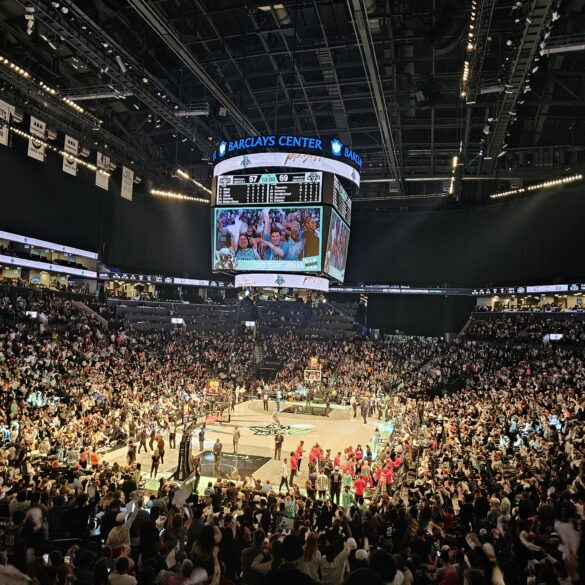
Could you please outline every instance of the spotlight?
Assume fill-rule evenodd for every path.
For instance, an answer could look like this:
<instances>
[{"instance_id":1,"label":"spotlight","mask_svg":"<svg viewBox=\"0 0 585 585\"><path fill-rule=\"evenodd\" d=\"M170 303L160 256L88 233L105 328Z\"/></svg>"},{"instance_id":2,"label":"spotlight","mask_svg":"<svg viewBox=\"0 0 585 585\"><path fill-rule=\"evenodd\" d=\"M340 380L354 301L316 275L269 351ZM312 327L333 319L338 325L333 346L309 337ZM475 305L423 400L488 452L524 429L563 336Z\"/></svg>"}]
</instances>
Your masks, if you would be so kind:
<instances>
[{"instance_id":1,"label":"spotlight","mask_svg":"<svg viewBox=\"0 0 585 585\"><path fill-rule=\"evenodd\" d=\"M556 9L552 14L552 21L554 22L560 18L560 15L558 11Z\"/></svg>"}]
</instances>

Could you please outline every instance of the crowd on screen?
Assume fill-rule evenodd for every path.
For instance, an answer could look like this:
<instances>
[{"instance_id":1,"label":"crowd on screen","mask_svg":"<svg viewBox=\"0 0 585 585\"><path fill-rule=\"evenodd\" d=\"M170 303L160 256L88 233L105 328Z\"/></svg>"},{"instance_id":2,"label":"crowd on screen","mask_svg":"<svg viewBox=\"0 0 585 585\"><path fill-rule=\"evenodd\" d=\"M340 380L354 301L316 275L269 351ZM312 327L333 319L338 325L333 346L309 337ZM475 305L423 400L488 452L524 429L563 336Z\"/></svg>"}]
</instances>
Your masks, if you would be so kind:
<instances>
[{"instance_id":1,"label":"crowd on screen","mask_svg":"<svg viewBox=\"0 0 585 585\"><path fill-rule=\"evenodd\" d=\"M4 435L0 453L0 518L5 518L0 554L0 584L81 585L186 585L198 583L263 585L367 583L401 585L570 585L584 577L585 423L585 367L583 340L574 324L566 324L571 343L555 346L538 344L539 325L502 318L496 331L474 321L463 336L453 342L413 339L376 342L360 338L334 342L275 335L264 340L265 349L284 356L286 364L271 387L284 395L297 383L309 357L320 357L330 393L353 408L353 416L396 425L393 433L375 431L367 445L320 445L274 436L275 456L281 459L281 479L220 478L191 495L170 479L160 480L158 490L140 490L148 470L142 470L129 448L126 464L109 464L103 454L109 440L120 438L147 451L153 461L176 447L179 402L198 407L211 374L237 386L235 396L269 398L250 368L254 345L246 336L194 332L183 336L110 331L70 302L58 297L0 296L0 416ZM26 314L33 310L51 317L43 325Z\"/></svg>"},{"instance_id":2,"label":"crowd on screen","mask_svg":"<svg viewBox=\"0 0 585 585\"><path fill-rule=\"evenodd\" d=\"M225 209L217 212L216 223L215 264L216 268L233 269L239 260L282 260L295 261L319 255L320 239L320 208L284 209L271 209Z\"/></svg>"}]
</instances>

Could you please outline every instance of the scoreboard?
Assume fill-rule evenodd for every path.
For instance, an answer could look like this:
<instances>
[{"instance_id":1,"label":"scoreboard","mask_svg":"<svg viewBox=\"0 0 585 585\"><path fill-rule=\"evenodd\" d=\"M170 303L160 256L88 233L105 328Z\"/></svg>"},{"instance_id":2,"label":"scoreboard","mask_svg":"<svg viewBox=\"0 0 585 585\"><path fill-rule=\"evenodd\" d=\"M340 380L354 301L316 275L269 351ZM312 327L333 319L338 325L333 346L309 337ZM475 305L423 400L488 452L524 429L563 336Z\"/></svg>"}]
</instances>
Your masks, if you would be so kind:
<instances>
[{"instance_id":1,"label":"scoreboard","mask_svg":"<svg viewBox=\"0 0 585 585\"><path fill-rule=\"evenodd\" d=\"M341 183L335 175L334 180L332 199L333 206L338 212L344 221L350 226L351 221L352 202L350 198Z\"/></svg>"},{"instance_id":2,"label":"scoreboard","mask_svg":"<svg viewBox=\"0 0 585 585\"><path fill-rule=\"evenodd\" d=\"M352 208L352 202L337 174L325 170L259 166L257 174L250 168L240 174L236 169L227 174L219 174L213 178L211 199L212 215L212 271L234 272L323 273L331 279L343 282L346 269ZM280 244L269 247L266 242L273 232L280 232Z\"/></svg>"},{"instance_id":3,"label":"scoreboard","mask_svg":"<svg viewBox=\"0 0 585 585\"><path fill-rule=\"evenodd\" d=\"M322 199L323 172L294 172L236 175L224 175L217 177L215 205L220 206L304 203L319 203Z\"/></svg>"}]
</instances>

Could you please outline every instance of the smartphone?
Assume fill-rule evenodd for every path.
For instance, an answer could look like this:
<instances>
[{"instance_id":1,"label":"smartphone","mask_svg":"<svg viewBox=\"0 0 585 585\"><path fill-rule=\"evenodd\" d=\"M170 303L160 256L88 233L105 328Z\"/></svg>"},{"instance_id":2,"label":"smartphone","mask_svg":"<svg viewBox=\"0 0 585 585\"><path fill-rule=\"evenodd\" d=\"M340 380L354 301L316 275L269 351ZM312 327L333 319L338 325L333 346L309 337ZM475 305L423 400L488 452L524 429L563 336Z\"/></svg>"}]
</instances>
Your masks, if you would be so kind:
<instances>
[{"instance_id":1,"label":"smartphone","mask_svg":"<svg viewBox=\"0 0 585 585\"><path fill-rule=\"evenodd\" d=\"M64 561L64 565L69 565L70 563L70 557L69 555L65 555L63 561Z\"/></svg>"}]
</instances>

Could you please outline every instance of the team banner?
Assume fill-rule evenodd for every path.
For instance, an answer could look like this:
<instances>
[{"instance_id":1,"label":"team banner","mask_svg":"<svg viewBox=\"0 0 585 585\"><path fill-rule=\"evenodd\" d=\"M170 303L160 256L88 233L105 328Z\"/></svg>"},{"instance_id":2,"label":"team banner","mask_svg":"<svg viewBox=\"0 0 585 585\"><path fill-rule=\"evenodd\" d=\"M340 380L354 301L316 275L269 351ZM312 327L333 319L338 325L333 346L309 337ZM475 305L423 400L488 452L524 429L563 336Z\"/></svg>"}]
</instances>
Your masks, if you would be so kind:
<instances>
[{"instance_id":1,"label":"team banner","mask_svg":"<svg viewBox=\"0 0 585 585\"><path fill-rule=\"evenodd\" d=\"M9 125L11 117L14 113L15 107L7 103L0 99L0 145L8 146L9 134Z\"/></svg>"},{"instance_id":2,"label":"team banner","mask_svg":"<svg viewBox=\"0 0 585 585\"><path fill-rule=\"evenodd\" d=\"M45 154L45 146L42 141L45 139L46 131L46 123L32 116L30 117L30 134L34 137L41 139L39 141L34 138L29 139L28 150L28 156L39 161L44 162Z\"/></svg>"},{"instance_id":3,"label":"team banner","mask_svg":"<svg viewBox=\"0 0 585 585\"><path fill-rule=\"evenodd\" d=\"M106 156L101 152L97 152L97 156L96 163L97 168L105 171L109 171L110 158ZM97 186L105 190L109 190L109 175L103 174L105 173L96 172L96 186Z\"/></svg>"},{"instance_id":4,"label":"team banner","mask_svg":"<svg viewBox=\"0 0 585 585\"><path fill-rule=\"evenodd\" d=\"M65 134L64 147L64 152L68 154L63 155L63 171L74 176L78 175L77 174L77 163L73 157L67 156L70 155L77 156L78 152L79 145L78 140Z\"/></svg>"},{"instance_id":5,"label":"team banner","mask_svg":"<svg viewBox=\"0 0 585 585\"><path fill-rule=\"evenodd\" d=\"M133 197L133 192L134 172L130 169L124 166L122 168L122 173L121 196L131 202Z\"/></svg>"},{"instance_id":6,"label":"team banner","mask_svg":"<svg viewBox=\"0 0 585 585\"><path fill-rule=\"evenodd\" d=\"M235 277L235 288L251 287L274 288L292 288L310 290L314 290L322 292L329 292L329 282L327 279L315 276L291 274L271 274L262 273L258 274L237 274Z\"/></svg>"}]
</instances>

